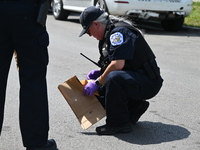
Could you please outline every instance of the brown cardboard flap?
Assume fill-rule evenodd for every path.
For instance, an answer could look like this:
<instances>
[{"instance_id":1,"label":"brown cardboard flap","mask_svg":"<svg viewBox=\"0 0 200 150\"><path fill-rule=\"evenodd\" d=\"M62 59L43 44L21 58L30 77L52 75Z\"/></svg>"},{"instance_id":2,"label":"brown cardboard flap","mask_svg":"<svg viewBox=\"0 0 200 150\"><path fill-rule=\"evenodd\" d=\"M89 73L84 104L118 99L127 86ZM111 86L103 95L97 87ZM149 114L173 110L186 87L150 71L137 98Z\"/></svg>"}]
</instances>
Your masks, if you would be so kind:
<instances>
[{"instance_id":1,"label":"brown cardboard flap","mask_svg":"<svg viewBox=\"0 0 200 150\"><path fill-rule=\"evenodd\" d=\"M84 81L86 80L80 82L78 78L75 76L71 78L58 86L58 88L68 103L71 108L78 119L83 129L87 129L88 128L103 118L106 114L105 110L97 99L94 95L90 96L84 96L82 93L83 89L83 85L88 81Z\"/></svg>"}]
</instances>

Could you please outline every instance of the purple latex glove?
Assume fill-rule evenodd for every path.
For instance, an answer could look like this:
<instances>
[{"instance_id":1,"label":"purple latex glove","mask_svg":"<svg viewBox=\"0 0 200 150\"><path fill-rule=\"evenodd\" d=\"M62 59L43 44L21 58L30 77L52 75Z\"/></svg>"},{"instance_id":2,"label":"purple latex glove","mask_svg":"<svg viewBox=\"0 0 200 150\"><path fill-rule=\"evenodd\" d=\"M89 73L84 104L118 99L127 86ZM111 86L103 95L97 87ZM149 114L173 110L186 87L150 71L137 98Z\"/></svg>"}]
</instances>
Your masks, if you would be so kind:
<instances>
[{"instance_id":1,"label":"purple latex glove","mask_svg":"<svg viewBox=\"0 0 200 150\"><path fill-rule=\"evenodd\" d=\"M83 92L83 94L88 96L92 96L93 93L98 90L98 87L96 83L94 82L96 81L89 81L85 86Z\"/></svg>"},{"instance_id":2,"label":"purple latex glove","mask_svg":"<svg viewBox=\"0 0 200 150\"><path fill-rule=\"evenodd\" d=\"M98 78L101 74L100 70L92 70L87 74L86 78L87 80L94 79L94 80Z\"/></svg>"}]
</instances>

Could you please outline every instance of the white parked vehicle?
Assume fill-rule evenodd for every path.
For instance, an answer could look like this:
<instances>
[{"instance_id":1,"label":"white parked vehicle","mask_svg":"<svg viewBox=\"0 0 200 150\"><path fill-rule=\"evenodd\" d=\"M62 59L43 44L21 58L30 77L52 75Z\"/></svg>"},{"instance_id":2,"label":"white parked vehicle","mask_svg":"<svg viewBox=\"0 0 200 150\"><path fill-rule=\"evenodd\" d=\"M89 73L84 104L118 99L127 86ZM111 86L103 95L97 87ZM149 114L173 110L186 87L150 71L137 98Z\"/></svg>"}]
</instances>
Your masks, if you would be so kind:
<instances>
[{"instance_id":1,"label":"white parked vehicle","mask_svg":"<svg viewBox=\"0 0 200 150\"><path fill-rule=\"evenodd\" d=\"M67 18L71 11L72 12L82 12L86 7L99 5L106 11L110 14L112 15L125 16L133 20L136 19L160 20L163 28L168 31L176 31L182 28L184 22L184 18L190 14L192 9L192 0L52 0L53 14L55 18L55 19L62 20Z\"/></svg>"}]
</instances>

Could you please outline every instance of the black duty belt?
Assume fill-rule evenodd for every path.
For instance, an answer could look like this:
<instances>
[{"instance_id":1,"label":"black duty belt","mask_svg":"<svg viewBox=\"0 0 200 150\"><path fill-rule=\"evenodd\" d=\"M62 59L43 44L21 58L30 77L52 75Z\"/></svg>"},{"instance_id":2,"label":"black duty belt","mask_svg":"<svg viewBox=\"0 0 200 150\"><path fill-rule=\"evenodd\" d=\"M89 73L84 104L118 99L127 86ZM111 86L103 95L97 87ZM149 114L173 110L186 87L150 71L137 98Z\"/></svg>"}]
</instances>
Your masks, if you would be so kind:
<instances>
[{"instance_id":1,"label":"black duty belt","mask_svg":"<svg viewBox=\"0 0 200 150\"><path fill-rule=\"evenodd\" d=\"M155 60L151 60L143 64L143 66L146 72L151 79L158 79L156 78L160 77L160 70L158 66L157 65L156 61Z\"/></svg>"}]
</instances>

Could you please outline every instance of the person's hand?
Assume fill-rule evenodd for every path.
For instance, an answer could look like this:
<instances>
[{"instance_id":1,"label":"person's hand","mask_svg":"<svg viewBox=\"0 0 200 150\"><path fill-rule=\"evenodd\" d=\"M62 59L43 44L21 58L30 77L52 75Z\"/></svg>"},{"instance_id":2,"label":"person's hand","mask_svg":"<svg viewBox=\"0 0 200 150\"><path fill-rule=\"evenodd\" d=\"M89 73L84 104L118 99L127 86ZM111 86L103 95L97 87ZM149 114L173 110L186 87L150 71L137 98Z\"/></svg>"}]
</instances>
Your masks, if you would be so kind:
<instances>
[{"instance_id":1,"label":"person's hand","mask_svg":"<svg viewBox=\"0 0 200 150\"><path fill-rule=\"evenodd\" d=\"M83 94L88 96L92 96L93 93L98 90L98 87L94 80L92 80L88 82L84 87Z\"/></svg>"},{"instance_id":2,"label":"person's hand","mask_svg":"<svg viewBox=\"0 0 200 150\"><path fill-rule=\"evenodd\" d=\"M94 80L98 78L101 74L100 70L92 70L87 74L86 78L87 80L94 79Z\"/></svg>"}]
</instances>

